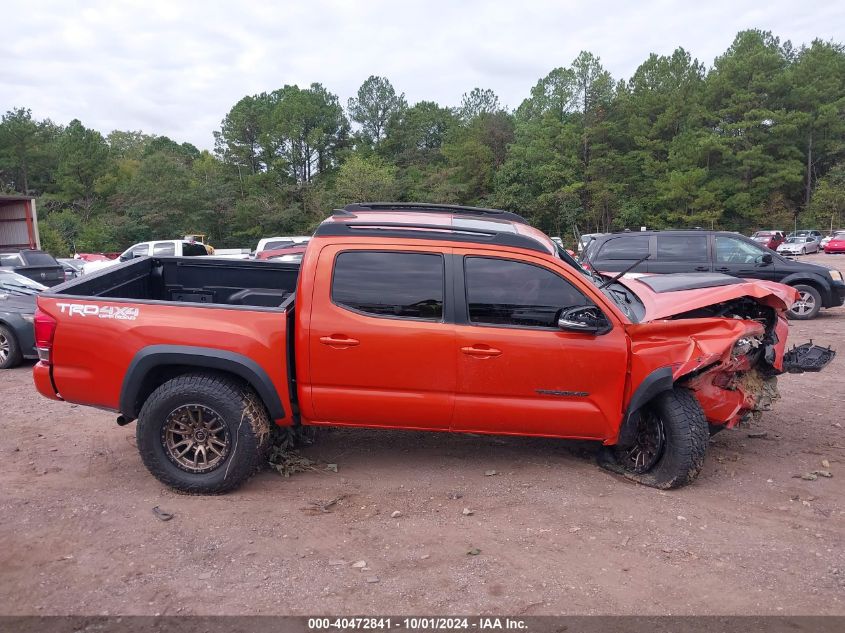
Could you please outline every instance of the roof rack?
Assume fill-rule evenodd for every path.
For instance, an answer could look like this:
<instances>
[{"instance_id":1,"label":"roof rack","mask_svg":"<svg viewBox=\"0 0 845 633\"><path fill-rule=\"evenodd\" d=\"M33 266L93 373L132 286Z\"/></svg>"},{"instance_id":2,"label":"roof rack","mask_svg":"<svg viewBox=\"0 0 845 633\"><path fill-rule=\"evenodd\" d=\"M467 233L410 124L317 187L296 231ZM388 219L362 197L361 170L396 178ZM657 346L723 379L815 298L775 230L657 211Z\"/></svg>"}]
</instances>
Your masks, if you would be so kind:
<instances>
[{"instance_id":1,"label":"roof rack","mask_svg":"<svg viewBox=\"0 0 845 633\"><path fill-rule=\"evenodd\" d=\"M477 216L484 216L524 224L529 224L525 218L515 213L502 210L456 205L407 202L370 202L368 203L355 203L346 205L342 210L335 210L334 215L353 215L357 211L405 211L459 214Z\"/></svg>"},{"instance_id":2,"label":"roof rack","mask_svg":"<svg viewBox=\"0 0 845 633\"><path fill-rule=\"evenodd\" d=\"M408 239L422 239L491 244L523 248L548 254L549 252L542 243L531 237L509 231L502 231L438 225L359 221L361 222L325 222L316 229L314 236L381 236Z\"/></svg>"}]
</instances>

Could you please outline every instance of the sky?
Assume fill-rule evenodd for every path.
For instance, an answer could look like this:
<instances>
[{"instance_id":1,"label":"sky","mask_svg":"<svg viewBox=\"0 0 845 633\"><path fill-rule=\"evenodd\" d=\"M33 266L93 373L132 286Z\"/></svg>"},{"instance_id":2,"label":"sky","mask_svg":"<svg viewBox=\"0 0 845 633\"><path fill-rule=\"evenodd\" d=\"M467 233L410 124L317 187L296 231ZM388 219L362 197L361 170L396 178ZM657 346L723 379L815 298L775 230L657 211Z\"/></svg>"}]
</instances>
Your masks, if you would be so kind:
<instances>
[{"instance_id":1,"label":"sky","mask_svg":"<svg viewBox=\"0 0 845 633\"><path fill-rule=\"evenodd\" d=\"M345 104L369 75L385 75L410 103L431 99L445 106L458 106L462 94L476 87L493 89L505 105L516 108L539 79L556 67L569 65L581 50L593 52L616 79L627 79L651 53L669 54L680 45L708 67L728 48L737 32L749 28L768 30L797 46L818 39L845 42L845 2L834 0L710 0L697 2L632 0L480 1L355 0L264 1L94 0L89 2L0 0L0 12L5 22L0 43L0 113L15 107L29 107L36 119L48 118L63 125L75 118L105 134L114 129L139 130L213 149L213 135L226 114L240 98L294 84L303 87L319 81Z\"/></svg>"}]
</instances>

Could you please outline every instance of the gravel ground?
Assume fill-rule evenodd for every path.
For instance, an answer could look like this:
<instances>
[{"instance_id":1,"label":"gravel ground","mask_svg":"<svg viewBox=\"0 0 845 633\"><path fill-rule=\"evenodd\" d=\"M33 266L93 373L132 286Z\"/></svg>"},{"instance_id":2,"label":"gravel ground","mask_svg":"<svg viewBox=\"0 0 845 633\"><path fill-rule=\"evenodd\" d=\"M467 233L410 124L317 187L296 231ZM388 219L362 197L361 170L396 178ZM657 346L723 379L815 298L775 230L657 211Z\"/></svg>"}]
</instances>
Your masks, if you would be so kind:
<instances>
[{"instance_id":1,"label":"gravel ground","mask_svg":"<svg viewBox=\"0 0 845 633\"><path fill-rule=\"evenodd\" d=\"M316 468L286 479L271 471L261 473L240 490L222 497L183 497L163 487L144 470L135 447L134 426L117 427L112 414L43 399L32 388L29 365L0 374L0 614L473 614L845 614L845 420L841 414L845 365L845 308L833 309L811 322L792 322L791 342L814 341L839 347L840 355L824 373L781 377L782 400L754 426L721 433L712 440L705 467L696 484L668 493L634 485L596 467L592 445L558 441L361 430L325 430L305 452ZM834 476L806 482L793 476L824 467ZM845 258L824 255L805 258L845 266ZM151 512L155 505L175 516L164 523ZM749 437L750 431L766 431L766 437Z\"/></svg>"}]
</instances>

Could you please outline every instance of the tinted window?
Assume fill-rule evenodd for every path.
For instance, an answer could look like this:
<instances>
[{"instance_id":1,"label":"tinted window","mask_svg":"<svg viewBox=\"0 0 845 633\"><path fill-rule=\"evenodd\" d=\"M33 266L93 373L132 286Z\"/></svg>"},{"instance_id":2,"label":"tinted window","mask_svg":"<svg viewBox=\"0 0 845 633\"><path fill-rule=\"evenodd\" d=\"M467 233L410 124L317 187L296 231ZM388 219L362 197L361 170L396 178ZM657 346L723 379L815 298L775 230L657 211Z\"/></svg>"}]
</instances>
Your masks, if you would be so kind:
<instances>
[{"instance_id":1,"label":"tinted window","mask_svg":"<svg viewBox=\"0 0 845 633\"><path fill-rule=\"evenodd\" d=\"M599 252L599 259L622 260L634 260L642 258L649 253L649 236L622 236L613 238L606 241Z\"/></svg>"},{"instance_id":2,"label":"tinted window","mask_svg":"<svg viewBox=\"0 0 845 633\"><path fill-rule=\"evenodd\" d=\"M22 254L26 261L27 265L34 266L59 266L51 254L40 252L27 252Z\"/></svg>"},{"instance_id":3,"label":"tinted window","mask_svg":"<svg viewBox=\"0 0 845 633\"><path fill-rule=\"evenodd\" d=\"M510 260L473 257L466 257L465 263L466 292L470 322L482 324L545 327L556 327L556 315L560 308L590 304L586 297L567 281L545 268Z\"/></svg>"},{"instance_id":4,"label":"tinted window","mask_svg":"<svg viewBox=\"0 0 845 633\"><path fill-rule=\"evenodd\" d=\"M399 317L420 319L441 320L443 316L444 276L444 263L442 255L432 254L384 252L362 252L343 252L336 258L332 289L332 300L338 305L377 316Z\"/></svg>"},{"instance_id":5,"label":"tinted window","mask_svg":"<svg viewBox=\"0 0 845 633\"><path fill-rule=\"evenodd\" d=\"M183 256L204 256L208 254L206 247L202 244L198 243L183 243Z\"/></svg>"},{"instance_id":6,"label":"tinted window","mask_svg":"<svg viewBox=\"0 0 845 633\"><path fill-rule=\"evenodd\" d=\"M169 242L153 244L153 256L171 256L175 255L175 243Z\"/></svg>"},{"instance_id":7,"label":"tinted window","mask_svg":"<svg viewBox=\"0 0 845 633\"><path fill-rule=\"evenodd\" d=\"M708 261L707 244L707 235L657 235L657 261Z\"/></svg>"},{"instance_id":8,"label":"tinted window","mask_svg":"<svg viewBox=\"0 0 845 633\"><path fill-rule=\"evenodd\" d=\"M291 247L296 243L290 240L284 240L280 241L276 241L270 241L266 243L263 250L274 250Z\"/></svg>"},{"instance_id":9,"label":"tinted window","mask_svg":"<svg viewBox=\"0 0 845 633\"><path fill-rule=\"evenodd\" d=\"M142 244L136 246L131 249L130 256L131 258L142 257L147 256L149 252L149 244Z\"/></svg>"},{"instance_id":10,"label":"tinted window","mask_svg":"<svg viewBox=\"0 0 845 633\"><path fill-rule=\"evenodd\" d=\"M758 257L765 252L771 252L751 243L735 238L717 235L715 239L716 261L720 263L754 263Z\"/></svg>"}]
</instances>

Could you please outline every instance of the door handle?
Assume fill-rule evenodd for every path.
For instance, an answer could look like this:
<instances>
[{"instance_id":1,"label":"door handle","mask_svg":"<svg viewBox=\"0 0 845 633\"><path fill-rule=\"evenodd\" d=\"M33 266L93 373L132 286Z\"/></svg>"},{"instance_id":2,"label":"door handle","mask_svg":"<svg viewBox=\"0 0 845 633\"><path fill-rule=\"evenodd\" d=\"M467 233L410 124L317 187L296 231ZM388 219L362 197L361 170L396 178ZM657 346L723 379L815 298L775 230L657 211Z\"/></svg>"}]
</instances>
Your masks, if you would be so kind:
<instances>
[{"instance_id":1,"label":"door handle","mask_svg":"<svg viewBox=\"0 0 845 633\"><path fill-rule=\"evenodd\" d=\"M460 348L463 354L479 358L487 358L501 355L501 350L500 350L486 346L475 345L477 346L469 346Z\"/></svg>"},{"instance_id":2,"label":"door handle","mask_svg":"<svg viewBox=\"0 0 845 633\"><path fill-rule=\"evenodd\" d=\"M698 266L694 269L697 271L709 271L709 267L707 266Z\"/></svg>"},{"instance_id":3,"label":"door handle","mask_svg":"<svg viewBox=\"0 0 845 633\"><path fill-rule=\"evenodd\" d=\"M341 335L334 335L330 336L324 336L319 339L322 344L337 348L343 348L356 346L360 344L358 340Z\"/></svg>"},{"instance_id":4,"label":"door handle","mask_svg":"<svg viewBox=\"0 0 845 633\"><path fill-rule=\"evenodd\" d=\"M716 271L721 272L728 272L730 269L727 267L719 267L721 268L717 268Z\"/></svg>"}]
</instances>

